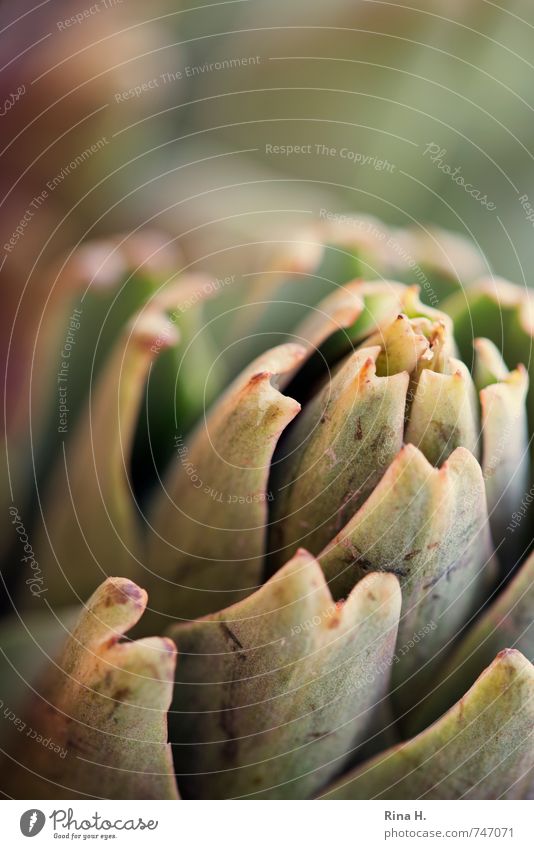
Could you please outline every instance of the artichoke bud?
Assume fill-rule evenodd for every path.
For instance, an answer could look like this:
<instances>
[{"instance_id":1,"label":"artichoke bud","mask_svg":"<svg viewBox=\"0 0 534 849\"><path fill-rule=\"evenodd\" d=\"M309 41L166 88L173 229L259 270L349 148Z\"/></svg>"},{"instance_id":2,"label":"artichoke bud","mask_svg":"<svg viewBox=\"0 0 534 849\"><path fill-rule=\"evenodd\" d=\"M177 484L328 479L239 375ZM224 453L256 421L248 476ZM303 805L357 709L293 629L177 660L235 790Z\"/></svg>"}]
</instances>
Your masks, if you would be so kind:
<instances>
[{"instance_id":1,"label":"artichoke bud","mask_svg":"<svg viewBox=\"0 0 534 849\"><path fill-rule=\"evenodd\" d=\"M242 797L275 798L499 798L532 796L533 652L531 618L534 554L507 579L526 553L529 464L528 408L534 421L527 369L532 338L532 303L518 287L494 280L457 288L482 268L479 253L447 234L397 233L364 218L361 235L353 222L327 221L311 236L286 242L240 312L238 286L219 304L203 304L218 289L192 273L156 286L163 268L150 262L165 246L157 240L94 246L77 253L65 270L77 287L90 281L75 356L79 395L73 398L73 424L44 488L33 530L40 577L18 583L19 598L45 608L45 619L31 609L21 640L12 620L1 634L13 711L56 750L7 729L1 773L8 795L38 798L101 796L112 798ZM234 362L226 358L220 380L228 385L185 440L183 432L200 414L211 361L219 358L208 337L196 347L197 332L211 315L220 324L211 341L230 348L241 320L261 353L230 382ZM42 635L47 657L54 656L73 594L88 600L54 665L29 658ZM160 492L152 492L141 473L132 487L132 467L144 467L149 448L158 474L170 450L174 454ZM423 296L452 292L442 311L421 301L418 287L384 279L385 270L416 280L427 273ZM319 274L328 258L349 262L329 279ZM146 616L147 593L132 582L142 571L150 593L150 617ZM134 626L150 634L171 636L122 640ZM17 695L14 678L33 687L29 700ZM21 543L26 533L17 508L10 510ZM342 283L348 266L369 277ZM148 508L144 526L139 520L139 491ZM302 287L307 292L280 305L279 298ZM449 266L439 258L445 243L452 247ZM284 341L269 349L268 335ZM182 658L175 673L175 643ZM498 585L498 563L506 579Z\"/></svg>"},{"instance_id":2,"label":"artichoke bud","mask_svg":"<svg viewBox=\"0 0 534 849\"><path fill-rule=\"evenodd\" d=\"M401 302L407 312L398 314L374 332L356 351L344 358L334 370L331 378L305 406L283 439L276 456L272 476L274 499L271 530L271 566L281 566L296 546L303 545L317 555L367 499L406 441L416 445L432 465L440 466L457 447L463 446L478 457L478 412L473 382L466 366L450 354L456 352L448 316L421 305L415 287L402 292Z\"/></svg>"}]
</instances>

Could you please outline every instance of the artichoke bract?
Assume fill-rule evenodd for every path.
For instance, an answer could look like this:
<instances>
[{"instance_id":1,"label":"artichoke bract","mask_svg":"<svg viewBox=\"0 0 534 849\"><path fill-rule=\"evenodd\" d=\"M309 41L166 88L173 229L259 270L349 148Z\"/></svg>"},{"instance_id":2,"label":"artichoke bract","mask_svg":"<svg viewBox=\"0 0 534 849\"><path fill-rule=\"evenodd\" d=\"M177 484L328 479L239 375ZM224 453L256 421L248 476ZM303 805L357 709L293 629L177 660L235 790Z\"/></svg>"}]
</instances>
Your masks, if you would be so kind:
<instances>
[{"instance_id":1,"label":"artichoke bract","mask_svg":"<svg viewBox=\"0 0 534 849\"><path fill-rule=\"evenodd\" d=\"M534 635L534 555L530 555L530 448L534 408L529 388L533 311L529 292L489 275L482 256L460 237L438 231L393 231L371 219L343 218L289 239L252 286L193 273L179 265L168 275L168 243L152 239L153 250L113 271L103 293L90 275L67 290L77 303L77 284L89 291L92 321L83 327L83 346L98 364L95 376L83 355L69 381L86 376L85 398L76 387L76 414L68 434L55 441L55 456L37 460L38 510L10 508L14 536L5 582L18 615L5 617L1 630L5 671L0 730L2 791L17 798L312 798L375 799L531 798L534 794ZM103 245L87 245L84 251L101 257ZM165 275L156 256L165 249ZM248 362L236 369L244 349ZM287 328L287 306L295 325Z\"/></svg>"}]
</instances>

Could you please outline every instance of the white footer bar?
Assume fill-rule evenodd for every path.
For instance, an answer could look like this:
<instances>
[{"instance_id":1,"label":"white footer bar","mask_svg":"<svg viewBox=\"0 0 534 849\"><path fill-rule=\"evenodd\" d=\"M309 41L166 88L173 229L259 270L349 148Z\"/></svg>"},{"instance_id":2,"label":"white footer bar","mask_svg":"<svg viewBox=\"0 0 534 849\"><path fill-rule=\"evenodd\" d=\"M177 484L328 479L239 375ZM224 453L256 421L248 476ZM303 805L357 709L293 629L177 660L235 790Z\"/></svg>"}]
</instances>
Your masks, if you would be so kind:
<instances>
[{"instance_id":1,"label":"white footer bar","mask_svg":"<svg viewBox=\"0 0 534 849\"><path fill-rule=\"evenodd\" d=\"M322 802L206 801L183 802L145 801L53 801L39 800L23 802L9 800L0 802L1 832L0 845L8 847L31 846L35 848L72 844L150 847L161 846L165 840L174 849L182 846L221 849L270 849L292 847L306 849L317 846L326 849L342 840L346 849L373 849L377 847L405 847L411 849L439 846L445 849L460 847L500 847L514 849L530 849L534 846L533 803L500 801L394 801Z\"/></svg>"}]
</instances>

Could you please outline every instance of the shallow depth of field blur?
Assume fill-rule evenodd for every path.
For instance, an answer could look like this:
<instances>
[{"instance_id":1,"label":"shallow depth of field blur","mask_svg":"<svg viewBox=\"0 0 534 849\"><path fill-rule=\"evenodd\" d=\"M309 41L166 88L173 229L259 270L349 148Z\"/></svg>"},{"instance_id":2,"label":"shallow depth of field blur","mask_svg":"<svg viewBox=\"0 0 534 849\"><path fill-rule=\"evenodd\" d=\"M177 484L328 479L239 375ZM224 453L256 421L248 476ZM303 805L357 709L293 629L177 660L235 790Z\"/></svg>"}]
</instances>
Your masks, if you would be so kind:
<instances>
[{"instance_id":1,"label":"shallow depth of field blur","mask_svg":"<svg viewBox=\"0 0 534 849\"><path fill-rule=\"evenodd\" d=\"M415 0L409 3L374 0L291 0L232 0L220 3L142 2L138 0L100 0L94 4L64 0L0 4L1 245L0 262L4 299L2 345L27 341L27 310L37 319L42 310L44 268L80 239L145 226L160 228L179 240L187 262L217 274L241 272L248 241L284 236L291 228L318 217L321 209L370 213L394 224L434 222L469 235L482 248L495 272L520 283L529 283L534 250L533 229L533 62L534 10L528 0L499 4L480 0ZM7 252L4 247L36 198L23 237ZM100 147L65 177L62 172L75 157L100 142ZM21 380L15 352L9 382ZM275 152L283 145L302 146L294 153Z\"/></svg>"},{"instance_id":2,"label":"shallow depth of field blur","mask_svg":"<svg viewBox=\"0 0 534 849\"><path fill-rule=\"evenodd\" d=\"M33 286L42 261L82 237L147 224L160 226L187 243L190 260L220 270L212 249L234 246L240 238L273 226L281 233L304 217L317 216L320 206L368 212L397 225L428 220L471 235L485 250L494 270L520 282L531 264L532 223L528 221L528 198L532 204L533 90L532 45L534 13L530 2L491 3L484 0L418 0L408 3L299 0L238 0L220 3L154 2L148 6L138 0L101 0L95 3L26 0L15 5L0 4L2 184L2 245L27 206L77 153L106 136L104 147L53 190L27 230L22 244L7 257L2 274ZM495 207L490 209L441 170L440 163L449 165ZM270 145L312 146L296 154L273 153ZM429 145L443 154L433 162Z\"/></svg>"},{"instance_id":3,"label":"shallow depth of field blur","mask_svg":"<svg viewBox=\"0 0 534 849\"><path fill-rule=\"evenodd\" d=\"M241 291L269 266L269 253L298 231L331 214L360 213L376 215L390 224L424 229L429 222L465 234L479 247L494 272L525 286L532 283L534 209L534 70L529 49L534 33L534 9L527 1L502 5L479 0L398 3L301 0L231 0L219 3L143 2L139 0L101 0L95 3L26 0L0 6L0 101L1 159L0 274L3 299L1 345L6 456L31 452L37 480L47 477L46 448L33 460L34 440L48 405L51 417L57 402L36 376L35 368L55 327L55 301L61 297L63 261L80 243L109 234L160 231L173 272L200 271L240 281ZM19 489L17 472L2 465L11 499L18 503L37 497Z\"/></svg>"},{"instance_id":4,"label":"shallow depth of field blur","mask_svg":"<svg viewBox=\"0 0 534 849\"><path fill-rule=\"evenodd\" d=\"M155 254L171 274L200 270L240 284L227 297L233 307L255 278L272 266L271 254L310 224L344 213L374 214L389 224L424 230L430 222L468 236L488 260L488 268L522 285L531 285L534 254L534 71L530 49L534 33L534 10L528 1L504 4L475 0L398 3L301 0L227 0L221 3L141 2L137 0L99 0L95 2L26 2L0 5L0 194L0 274L3 299L1 345L4 437L3 490L13 502L36 505L59 441L42 425L57 415L57 398L38 377L49 339L56 330L56 302L63 296L65 259L83 242L113 234L159 233ZM98 277L98 257L93 257L85 284ZM71 374L70 396L87 388ZM235 332L247 336L246 315ZM38 485L30 492L26 481L33 476ZM229 375L236 366L229 351ZM24 484L16 471L23 466Z\"/></svg>"},{"instance_id":5,"label":"shallow depth of field blur","mask_svg":"<svg viewBox=\"0 0 534 849\"><path fill-rule=\"evenodd\" d=\"M179 330L185 351L180 378L155 362L155 394L139 386L140 415L131 417L133 444L124 481L131 487L141 526L158 479L206 408L252 356L281 341L323 294L329 264L298 262L315 249L308 239L315 226L354 215L384 221L389 233L404 227L423 237L420 258L468 265L476 255L476 270L534 287L534 5L531 1L455 0L214 0L153 0L17 0L16 4L0 1L0 237L2 431L0 505L0 614L19 614L22 555L7 512L12 509L29 535L47 511L69 509L68 498L45 499L53 473L67 455L71 470L95 457L69 440L120 328L159 288L197 273L209 275L211 288L198 325L192 308ZM96 465L115 482L117 445L110 436L109 467L106 423L100 419ZM289 284L278 304L254 305L271 297L270 274ZM364 249L357 272L370 279L381 275ZM439 227L462 235L476 250L446 238ZM95 519L95 563L99 555L101 516ZM34 600L27 594L20 607L22 623ZM91 300L95 291L110 297L103 308ZM373 249L380 251L378 232L369 224ZM110 400L110 418L116 413L118 390ZM101 563L106 575L114 575L114 562ZM176 390L176 397L159 394L157 386ZM67 553L76 567L77 550Z\"/></svg>"}]
</instances>

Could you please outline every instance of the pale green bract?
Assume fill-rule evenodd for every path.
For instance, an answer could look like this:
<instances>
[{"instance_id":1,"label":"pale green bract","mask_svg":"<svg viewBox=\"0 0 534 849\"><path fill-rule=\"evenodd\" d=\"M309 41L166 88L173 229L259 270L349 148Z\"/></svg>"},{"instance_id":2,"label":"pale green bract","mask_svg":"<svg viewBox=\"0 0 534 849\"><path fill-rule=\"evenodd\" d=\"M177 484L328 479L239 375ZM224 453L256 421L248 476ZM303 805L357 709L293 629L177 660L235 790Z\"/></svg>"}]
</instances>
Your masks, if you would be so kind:
<instances>
[{"instance_id":1,"label":"pale green bract","mask_svg":"<svg viewBox=\"0 0 534 849\"><path fill-rule=\"evenodd\" d=\"M156 261L158 247L121 256L116 276L80 274L80 257L64 270L64 318L89 283L72 380L80 380L66 436L57 436L41 393L42 440L34 444L38 510L20 509L2 492L13 530L12 546L6 545L6 584L16 609L1 625L3 699L0 729L2 792L16 798L176 798L469 799L531 798L534 794L534 555L529 556L530 444L534 414L529 378L534 309L528 290L489 276L482 257L460 237L438 231L393 231L368 218L340 225L324 224L289 239L255 284L234 282L224 291L207 276L183 272L177 255L171 282ZM10 456L11 474L31 493L27 446L19 433ZM61 346L60 338L38 372L45 387ZM20 561L22 537L33 551L31 568ZM102 245L84 247L86 262Z\"/></svg>"}]
</instances>

